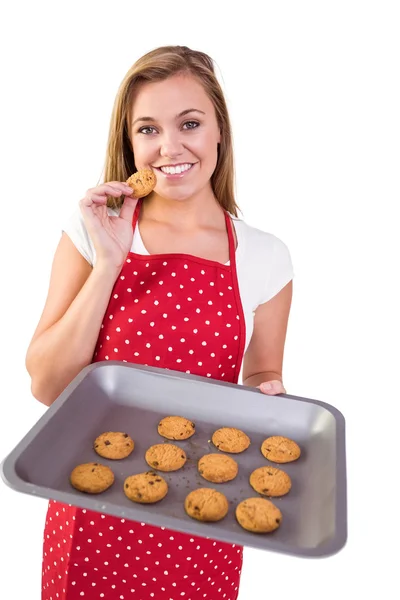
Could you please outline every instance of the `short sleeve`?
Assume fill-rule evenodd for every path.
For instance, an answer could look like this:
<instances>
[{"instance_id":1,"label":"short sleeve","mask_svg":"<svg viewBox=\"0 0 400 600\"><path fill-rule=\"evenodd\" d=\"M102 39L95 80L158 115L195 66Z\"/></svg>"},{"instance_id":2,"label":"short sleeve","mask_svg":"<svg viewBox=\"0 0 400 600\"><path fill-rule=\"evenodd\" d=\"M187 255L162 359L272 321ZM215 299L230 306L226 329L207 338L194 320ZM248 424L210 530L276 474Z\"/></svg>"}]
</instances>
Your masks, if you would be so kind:
<instances>
[{"instance_id":1,"label":"short sleeve","mask_svg":"<svg viewBox=\"0 0 400 600\"><path fill-rule=\"evenodd\" d=\"M294 271L290 253L288 248L284 242L273 235L273 250L269 268L266 264L266 269L268 273L267 278L260 301L260 305L270 300L294 278Z\"/></svg>"},{"instance_id":2,"label":"short sleeve","mask_svg":"<svg viewBox=\"0 0 400 600\"><path fill-rule=\"evenodd\" d=\"M89 264L93 266L95 262L95 250L86 228L83 217L80 210L78 208L71 216L67 222L65 228L62 229L68 236L77 249L87 261Z\"/></svg>"}]
</instances>

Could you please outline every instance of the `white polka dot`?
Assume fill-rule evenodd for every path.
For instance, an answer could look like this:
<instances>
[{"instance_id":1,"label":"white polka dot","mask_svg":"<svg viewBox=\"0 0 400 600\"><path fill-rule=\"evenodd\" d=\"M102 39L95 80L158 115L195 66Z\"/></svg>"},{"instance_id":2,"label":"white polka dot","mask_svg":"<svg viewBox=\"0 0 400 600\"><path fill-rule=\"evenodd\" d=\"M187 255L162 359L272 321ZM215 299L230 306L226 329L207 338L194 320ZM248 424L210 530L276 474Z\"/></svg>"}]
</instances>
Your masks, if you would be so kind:
<instances>
[{"instance_id":1,"label":"white polka dot","mask_svg":"<svg viewBox=\"0 0 400 600\"><path fill-rule=\"evenodd\" d=\"M178 310L182 307L178 304L177 303L176 307Z\"/></svg>"},{"instance_id":2,"label":"white polka dot","mask_svg":"<svg viewBox=\"0 0 400 600\"><path fill-rule=\"evenodd\" d=\"M190 318L186 317L185 316L184 321L188 322L186 321L189 321L189 319Z\"/></svg>"},{"instance_id":3,"label":"white polka dot","mask_svg":"<svg viewBox=\"0 0 400 600\"><path fill-rule=\"evenodd\" d=\"M210 299L208 302L209 305L212 305L213 303Z\"/></svg>"},{"instance_id":4,"label":"white polka dot","mask_svg":"<svg viewBox=\"0 0 400 600\"><path fill-rule=\"evenodd\" d=\"M171 329L176 330L176 326L174 324L173 326L172 324Z\"/></svg>"},{"instance_id":5,"label":"white polka dot","mask_svg":"<svg viewBox=\"0 0 400 600\"><path fill-rule=\"evenodd\" d=\"M142 314L146 314L147 312L144 308L141 312Z\"/></svg>"},{"instance_id":6,"label":"white polka dot","mask_svg":"<svg viewBox=\"0 0 400 600\"><path fill-rule=\"evenodd\" d=\"M199 294L203 294L203 290L199 290Z\"/></svg>"},{"instance_id":7,"label":"white polka dot","mask_svg":"<svg viewBox=\"0 0 400 600\"><path fill-rule=\"evenodd\" d=\"M193 350L189 350L189 354L194 354L194 351Z\"/></svg>"},{"instance_id":8,"label":"white polka dot","mask_svg":"<svg viewBox=\"0 0 400 600\"><path fill-rule=\"evenodd\" d=\"M141 333L143 332L139 331L138 330L137 335L141 336L143 334Z\"/></svg>"},{"instance_id":9,"label":"white polka dot","mask_svg":"<svg viewBox=\"0 0 400 600\"><path fill-rule=\"evenodd\" d=\"M150 326L153 327L154 327L155 323L154 322L150 322Z\"/></svg>"},{"instance_id":10,"label":"white polka dot","mask_svg":"<svg viewBox=\"0 0 400 600\"><path fill-rule=\"evenodd\" d=\"M160 334L159 337L159 339L163 339L164 338L163 334Z\"/></svg>"},{"instance_id":11,"label":"white polka dot","mask_svg":"<svg viewBox=\"0 0 400 600\"><path fill-rule=\"evenodd\" d=\"M160 356L156 356L155 358L158 362L160 360Z\"/></svg>"},{"instance_id":12,"label":"white polka dot","mask_svg":"<svg viewBox=\"0 0 400 600\"><path fill-rule=\"evenodd\" d=\"M158 299L157 301L156 299L154 302L154 305L158 305L159 303Z\"/></svg>"},{"instance_id":13,"label":"white polka dot","mask_svg":"<svg viewBox=\"0 0 400 600\"><path fill-rule=\"evenodd\" d=\"M182 359L177 359L176 361L177 363L181 363L182 361Z\"/></svg>"},{"instance_id":14,"label":"white polka dot","mask_svg":"<svg viewBox=\"0 0 400 600\"><path fill-rule=\"evenodd\" d=\"M117 299L118 298L118 294L114 294L114 298Z\"/></svg>"},{"instance_id":15,"label":"white polka dot","mask_svg":"<svg viewBox=\"0 0 400 600\"><path fill-rule=\"evenodd\" d=\"M175 274L177 273L173 272L172 271L171 276L175 277L177 275Z\"/></svg>"}]
</instances>

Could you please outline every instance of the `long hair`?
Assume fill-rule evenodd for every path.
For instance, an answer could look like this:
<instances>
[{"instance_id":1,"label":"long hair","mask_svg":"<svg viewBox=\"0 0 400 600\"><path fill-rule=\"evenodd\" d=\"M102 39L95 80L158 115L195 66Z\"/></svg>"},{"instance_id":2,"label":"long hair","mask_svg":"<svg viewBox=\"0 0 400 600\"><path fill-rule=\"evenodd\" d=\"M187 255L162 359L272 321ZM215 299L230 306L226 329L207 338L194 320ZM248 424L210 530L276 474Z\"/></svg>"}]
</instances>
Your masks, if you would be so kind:
<instances>
[{"instance_id":1,"label":"long hair","mask_svg":"<svg viewBox=\"0 0 400 600\"><path fill-rule=\"evenodd\" d=\"M211 179L212 190L220 205L227 211L236 216L239 208L235 201L234 192L234 167L232 134L230 120L224 95L215 73L213 60L205 53L192 50L185 46L165 46L153 50L141 57L130 69L124 78L117 93L111 117L104 172L104 181L124 181L133 173L137 171L129 133L130 127L130 115L134 93L142 83L162 81L179 73L187 73L193 75L201 84L214 106L221 136L216 167ZM122 200L109 197L108 206L118 208L122 205Z\"/></svg>"}]
</instances>

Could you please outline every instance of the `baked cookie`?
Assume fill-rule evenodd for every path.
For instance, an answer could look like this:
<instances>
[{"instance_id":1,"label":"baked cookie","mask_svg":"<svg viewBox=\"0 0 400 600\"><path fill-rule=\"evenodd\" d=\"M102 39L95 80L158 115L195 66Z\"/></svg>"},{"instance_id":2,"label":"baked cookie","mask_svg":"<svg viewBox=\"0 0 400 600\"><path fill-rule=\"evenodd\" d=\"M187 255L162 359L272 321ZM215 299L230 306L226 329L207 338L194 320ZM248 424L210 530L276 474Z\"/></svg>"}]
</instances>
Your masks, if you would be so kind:
<instances>
[{"instance_id":1,"label":"baked cookie","mask_svg":"<svg viewBox=\"0 0 400 600\"><path fill-rule=\"evenodd\" d=\"M93 462L77 465L70 474L70 482L73 487L79 491L91 494L96 494L106 491L114 482L114 475L111 469L107 466Z\"/></svg>"},{"instance_id":2,"label":"baked cookie","mask_svg":"<svg viewBox=\"0 0 400 600\"><path fill-rule=\"evenodd\" d=\"M195 432L195 424L191 421L183 417L179 416L169 416L164 418L159 422L158 427L158 433L165 438L172 440L185 440L191 437Z\"/></svg>"},{"instance_id":3,"label":"baked cookie","mask_svg":"<svg viewBox=\"0 0 400 600\"><path fill-rule=\"evenodd\" d=\"M273 497L279 497L288 493L291 488L291 479L287 473L280 469L268 466L263 466L253 471L250 476L249 481L255 491L266 496Z\"/></svg>"},{"instance_id":4,"label":"baked cookie","mask_svg":"<svg viewBox=\"0 0 400 600\"><path fill-rule=\"evenodd\" d=\"M157 470L168 472L171 471L175 471L183 467L187 459L186 454L182 449L175 445L166 443L151 446L147 451L145 455L145 459L149 466Z\"/></svg>"},{"instance_id":5,"label":"baked cookie","mask_svg":"<svg viewBox=\"0 0 400 600\"><path fill-rule=\"evenodd\" d=\"M202 457L198 462L198 470L201 476L208 481L216 483L221 483L233 480L238 475L238 463L232 458L223 454L213 453L215 454L208 454Z\"/></svg>"},{"instance_id":6,"label":"baked cookie","mask_svg":"<svg viewBox=\"0 0 400 600\"><path fill-rule=\"evenodd\" d=\"M136 198L141 198L147 196L155 187L157 182L155 173L150 169L141 169L130 176L126 181L127 185L132 188L133 192L133 196Z\"/></svg>"},{"instance_id":7,"label":"baked cookie","mask_svg":"<svg viewBox=\"0 0 400 600\"><path fill-rule=\"evenodd\" d=\"M223 427L215 431L212 437L212 442L219 450L230 453L240 453L247 449L250 445L250 438L241 430L234 428Z\"/></svg>"},{"instance_id":8,"label":"baked cookie","mask_svg":"<svg viewBox=\"0 0 400 600\"><path fill-rule=\"evenodd\" d=\"M300 457L301 451L297 443L290 439L282 436L271 436L262 442L261 451L263 456L272 462L279 463L285 463L295 461Z\"/></svg>"},{"instance_id":9,"label":"baked cookie","mask_svg":"<svg viewBox=\"0 0 400 600\"><path fill-rule=\"evenodd\" d=\"M168 486L165 480L155 472L149 471L144 473L128 476L124 482L124 493L131 501L144 504L148 504L157 502L164 498L168 491Z\"/></svg>"},{"instance_id":10,"label":"baked cookie","mask_svg":"<svg viewBox=\"0 0 400 600\"><path fill-rule=\"evenodd\" d=\"M186 498L184 504L185 510L188 515L194 519L206 522L222 520L227 515L229 507L228 501L225 495L213 489L207 488L199 488L189 493Z\"/></svg>"},{"instance_id":11,"label":"baked cookie","mask_svg":"<svg viewBox=\"0 0 400 600\"><path fill-rule=\"evenodd\" d=\"M238 523L246 530L257 533L266 533L274 531L279 527L282 520L282 513L272 502L266 499L257 497L258 498L249 498L239 503L235 512Z\"/></svg>"},{"instance_id":12,"label":"baked cookie","mask_svg":"<svg viewBox=\"0 0 400 600\"><path fill-rule=\"evenodd\" d=\"M115 460L123 459L130 455L134 448L134 442L130 436L126 433L120 432L106 432L98 436L94 442L94 448L95 452L104 458Z\"/></svg>"}]
</instances>

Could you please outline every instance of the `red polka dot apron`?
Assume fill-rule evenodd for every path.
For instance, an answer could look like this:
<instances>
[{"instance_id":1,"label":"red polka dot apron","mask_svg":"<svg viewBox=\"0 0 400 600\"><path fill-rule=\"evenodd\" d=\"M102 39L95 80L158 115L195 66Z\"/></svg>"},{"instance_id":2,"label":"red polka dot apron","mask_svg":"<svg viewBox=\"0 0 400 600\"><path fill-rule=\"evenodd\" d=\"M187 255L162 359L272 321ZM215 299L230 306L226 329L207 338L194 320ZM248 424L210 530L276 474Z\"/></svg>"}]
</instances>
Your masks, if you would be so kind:
<instances>
[{"instance_id":1,"label":"red polka dot apron","mask_svg":"<svg viewBox=\"0 0 400 600\"><path fill-rule=\"evenodd\" d=\"M245 326L237 279L233 225L229 215L225 213L229 245L230 264L226 265L185 254L141 255L130 252L115 284L101 328L93 361L117 360L164 368L237 383L242 361L245 341ZM233 600L237 599L242 563L242 547L102 514L50 500L46 520L43 555L42 600L77 600L88 599L125 600L129 598L140 600L204 600ZM133 229L137 223L141 204L139 200L133 219Z\"/></svg>"}]
</instances>

